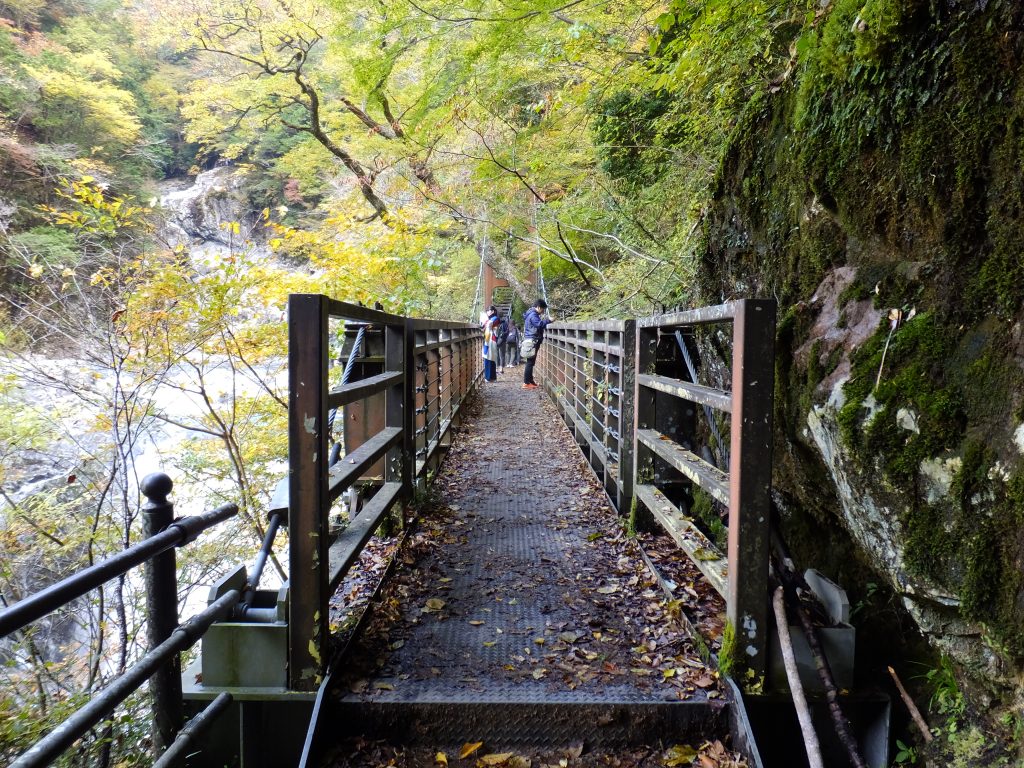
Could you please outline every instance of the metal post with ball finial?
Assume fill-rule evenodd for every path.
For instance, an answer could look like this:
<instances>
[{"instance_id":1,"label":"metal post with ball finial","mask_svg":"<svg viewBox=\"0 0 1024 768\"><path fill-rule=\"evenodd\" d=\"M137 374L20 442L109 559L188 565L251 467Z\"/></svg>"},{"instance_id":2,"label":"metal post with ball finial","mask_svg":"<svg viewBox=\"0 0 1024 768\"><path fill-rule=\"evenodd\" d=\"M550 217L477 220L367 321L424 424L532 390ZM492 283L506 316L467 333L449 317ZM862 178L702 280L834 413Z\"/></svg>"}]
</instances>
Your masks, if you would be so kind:
<instances>
[{"instance_id":1,"label":"metal post with ball finial","mask_svg":"<svg viewBox=\"0 0 1024 768\"><path fill-rule=\"evenodd\" d=\"M147 561L145 567L147 621L147 636L149 649L155 648L168 639L177 627L179 623L175 549L172 547ZM152 746L154 757L162 754L173 742L183 723L183 703L181 681L180 655L175 654L168 663L162 666L150 680L153 714L152 729ZM144 535L148 538L158 534L174 521L174 508L168 497L173 487L172 479L164 473L155 473L145 476L139 488L148 501L142 507Z\"/></svg>"}]
</instances>

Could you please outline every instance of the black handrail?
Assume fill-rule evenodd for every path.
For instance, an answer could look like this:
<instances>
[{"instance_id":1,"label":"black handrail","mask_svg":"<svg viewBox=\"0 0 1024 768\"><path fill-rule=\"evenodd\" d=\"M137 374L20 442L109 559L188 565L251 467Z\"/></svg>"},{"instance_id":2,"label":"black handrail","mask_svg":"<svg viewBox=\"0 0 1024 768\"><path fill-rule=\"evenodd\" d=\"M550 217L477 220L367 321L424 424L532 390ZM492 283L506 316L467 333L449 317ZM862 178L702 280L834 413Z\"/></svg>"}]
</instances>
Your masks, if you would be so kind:
<instances>
[{"instance_id":1,"label":"black handrail","mask_svg":"<svg viewBox=\"0 0 1024 768\"><path fill-rule=\"evenodd\" d=\"M233 702L233 697L230 693L222 692L203 710L184 725L173 743L153 765L153 768L177 768L183 758L188 754L190 749L196 749L198 739L228 707Z\"/></svg>"},{"instance_id":2,"label":"black handrail","mask_svg":"<svg viewBox=\"0 0 1024 768\"><path fill-rule=\"evenodd\" d=\"M190 543L204 530L237 514L238 508L233 504L226 504L214 510L174 521L167 529L124 550L101 562L80 571L14 604L0 612L0 638L5 636L41 618L49 613L167 550Z\"/></svg>"},{"instance_id":3,"label":"black handrail","mask_svg":"<svg viewBox=\"0 0 1024 768\"><path fill-rule=\"evenodd\" d=\"M37 768L48 765L91 728L105 718L123 701L135 691L163 665L174 656L197 642L214 621L229 615L240 598L238 590L230 590L210 606L175 629L167 640L147 653L134 665L65 721L57 726L11 764L10 768Z\"/></svg>"}]
</instances>

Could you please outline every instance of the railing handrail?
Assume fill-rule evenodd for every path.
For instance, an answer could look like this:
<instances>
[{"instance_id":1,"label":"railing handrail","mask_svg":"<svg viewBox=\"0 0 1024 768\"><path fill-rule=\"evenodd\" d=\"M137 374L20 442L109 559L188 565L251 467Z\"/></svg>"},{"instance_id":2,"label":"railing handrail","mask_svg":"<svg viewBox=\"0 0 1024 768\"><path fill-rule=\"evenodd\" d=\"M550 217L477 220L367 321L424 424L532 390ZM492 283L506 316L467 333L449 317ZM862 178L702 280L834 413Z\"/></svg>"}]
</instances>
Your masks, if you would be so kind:
<instances>
[{"instance_id":1,"label":"railing handrail","mask_svg":"<svg viewBox=\"0 0 1024 768\"><path fill-rule=\"evenodd\" d=\"M100 562L79 571L11 605L0 612L0 639L20 629L113 579L144 563L160 553L192 542L203 531L237 514L238 505L226 504L213 510L194 516L177 519L161 532L143 540Z\"/></svg>"},{"instance_id":2,"label":"railing handrail","mask_svg":"<svg viewBox=\"0 0 1024 768\"><path fill-rule=\"evenodd\" d=\"M744 651L752 650L750 667L763 673L767 616L767 551L771 472L771 415L774 374L773 356L775 301L742 299L717 305L640 318L635 321L635 348L625 350L626 320L551 323L544 336L552 345L540 363L545 383L595 473L602 479L621 515L629 514L633 498L642 503L656 516L675 527L670 532L681 546L698 533L654 483L655 458L730 508L728 571L721 562L695 562L726 600L728 617L733 623ZM699 385L680 328L727 322L733 326L733 353L730 389ZM655 404L666 397L678 398L704 407L709 427L725 457L732 456L736 464L724 472L672 440L675 430L661 425ZM678 377L656 370L663 357L657 345L660 335L674 335L689 370ZM631 462L619 461L616 482L625 487L619 497L612 493L606 476L612 465L611 445L619 445L622 457L631 443ZM711 411L731 414L730 446L723 445ZM614 434L610 422L629 410L630 435ZM634 385L614 392L608 383L631 371ZM606 391L621 395L619 412L615 412ZM622 372L609 369L609 358L622 359ZM711 545L701 536L701 546L691 546L692 556Z\"/></svg>"},{"instance_id":3,"label":"railing handrail","mask_svg":"<svg viewBox=\"0 0 1024 768\"><path fill-rule=\"evenodd\" d=\"M173 657L195 644L203 635L213 622L230 614L240 597L238 590L232 590L205 609L176 628L168 639L145 654L142 658L66 720L57 726L14 761L9 768L37 768L48 765L90 729L108 715Z\"/></svg>"},{"instance_id":4,"label":"railing handrail","mask_svg":"<svg viewBox=\"0 0 1024 768\"><path fill-rule=\"evenodd\" d=\"M288 633L289 687L294 690L313 690L327 662L328 593L342 578L393 503L411 500L415 482L443 446L456 412L480 375L467 373L469 364L479 368L478 342L481 331L475 324L410 318L339 301L319 294L292 294L289 299L289 476L288 507L290 580ZM362 353L364 377L349 380L344 387L329 390L330 351L329 324L335 318L366 325L364 344L378 347L372 356L365 348ZM375 467L382 468L371 473L383 485L364 510L333 541L327 519L331 504ZM344 406L365 417L358 425L361 442L356 448L348 429L353 423L346 414L346 457L331 468L328 459L329 407Z\"/></svg>"},{"instance_id":5,"label":"railing handrail","mask_svg":"<svg viewBox=\"0 0 1024 768\"><path fill-rule=\"evenodd\" d=\"M148 500L142 509L145 539L105 560L83 569L0 612L0 638L16 631L140 565L146 565L147 632L150 648L140 659L61 723L53 728L14 761L11 768L35 768L48 765L99 722L109 715L129 696L149 679L156 710L153 727L154 749L161 750L171 743L180 723L181 695L179 675L178 654L195 643L215 620L230 614L241 595L237 591L215 603L183 624L179 624L174 549L192 542L205 530L237 514L238 505L226 504L198 515L174 519L173 505L167 498L174 485L165 474L155 473L143 478L139 488Z\"/></svg>"}]
</instances>

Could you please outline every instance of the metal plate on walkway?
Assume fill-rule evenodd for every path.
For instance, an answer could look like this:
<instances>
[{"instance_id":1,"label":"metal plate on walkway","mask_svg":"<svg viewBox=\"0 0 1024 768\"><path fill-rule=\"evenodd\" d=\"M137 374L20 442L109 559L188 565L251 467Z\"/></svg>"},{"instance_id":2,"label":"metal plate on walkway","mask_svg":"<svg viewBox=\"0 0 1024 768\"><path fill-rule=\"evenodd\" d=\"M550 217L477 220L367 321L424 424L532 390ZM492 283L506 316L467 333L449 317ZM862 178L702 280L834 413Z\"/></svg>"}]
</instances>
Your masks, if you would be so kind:
<instances>
[{"instance_id":1,"label":"metal plate on walkway","mask_svg":"<svg viewBox=\"0 0 1024 768\"><path fill-rule=\"evenodd\" d=\"M577 703L481 701L472 702L362 703L351 701L332 706L329 717L331 736L339 738L356 735L411 746L419 745L436 746L485 741L490 749L553 748L581 742L589 749L683 742L723 737L729 728L723 707L694 702L660 703Z\"/></svg>"},{"instance_id":2,"label":"metal plate on walkway","mask_svg":"<svg viewBox=\"0 0 1024 768\"><path fill-rule=\"evenodd\" d=\"M727 729L724 698L714 673L699 658L690 639L672 619L634 543L625 537L620 521L549 401L540 391L522 391L516 382L485 385L480 411L469 418L434 486L438 496L400 556L400 566L374 610L374 617L339 667L339 681L321 726L323 735L359 735L409 743L426 739L435 744L485 738L488 744L552 745L583 741L599 746L721 737Z\"/></svg>"}]
</instances>

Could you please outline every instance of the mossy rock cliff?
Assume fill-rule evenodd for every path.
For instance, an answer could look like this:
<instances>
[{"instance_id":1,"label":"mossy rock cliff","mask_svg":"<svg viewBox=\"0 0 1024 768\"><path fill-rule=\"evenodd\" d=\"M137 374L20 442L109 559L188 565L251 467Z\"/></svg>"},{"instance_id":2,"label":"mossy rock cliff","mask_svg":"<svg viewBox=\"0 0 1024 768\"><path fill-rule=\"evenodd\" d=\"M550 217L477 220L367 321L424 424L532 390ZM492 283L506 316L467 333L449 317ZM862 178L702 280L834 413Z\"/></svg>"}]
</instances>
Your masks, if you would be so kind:
<instances>
[{"instance_id":1,"label":"mossy rock cliff","mask_svg":"<svg viewBox=\"0 0 1024 768\"><path fill-rule=\"evenodd\" d=\"M935 0L836 0L800 41L798 62L785 84L754 97L737 126L717 178L714 204L706 218L701 291L706 302L742 295L775 296L779 301L776 486L781 498L822 530L842 524L865 562L888 581L934 646L953 657L966 672L1005 694L1021 696L1024 664L1024 114L1024 12L1018 2Z\"/></svg>"}]
</instances>

